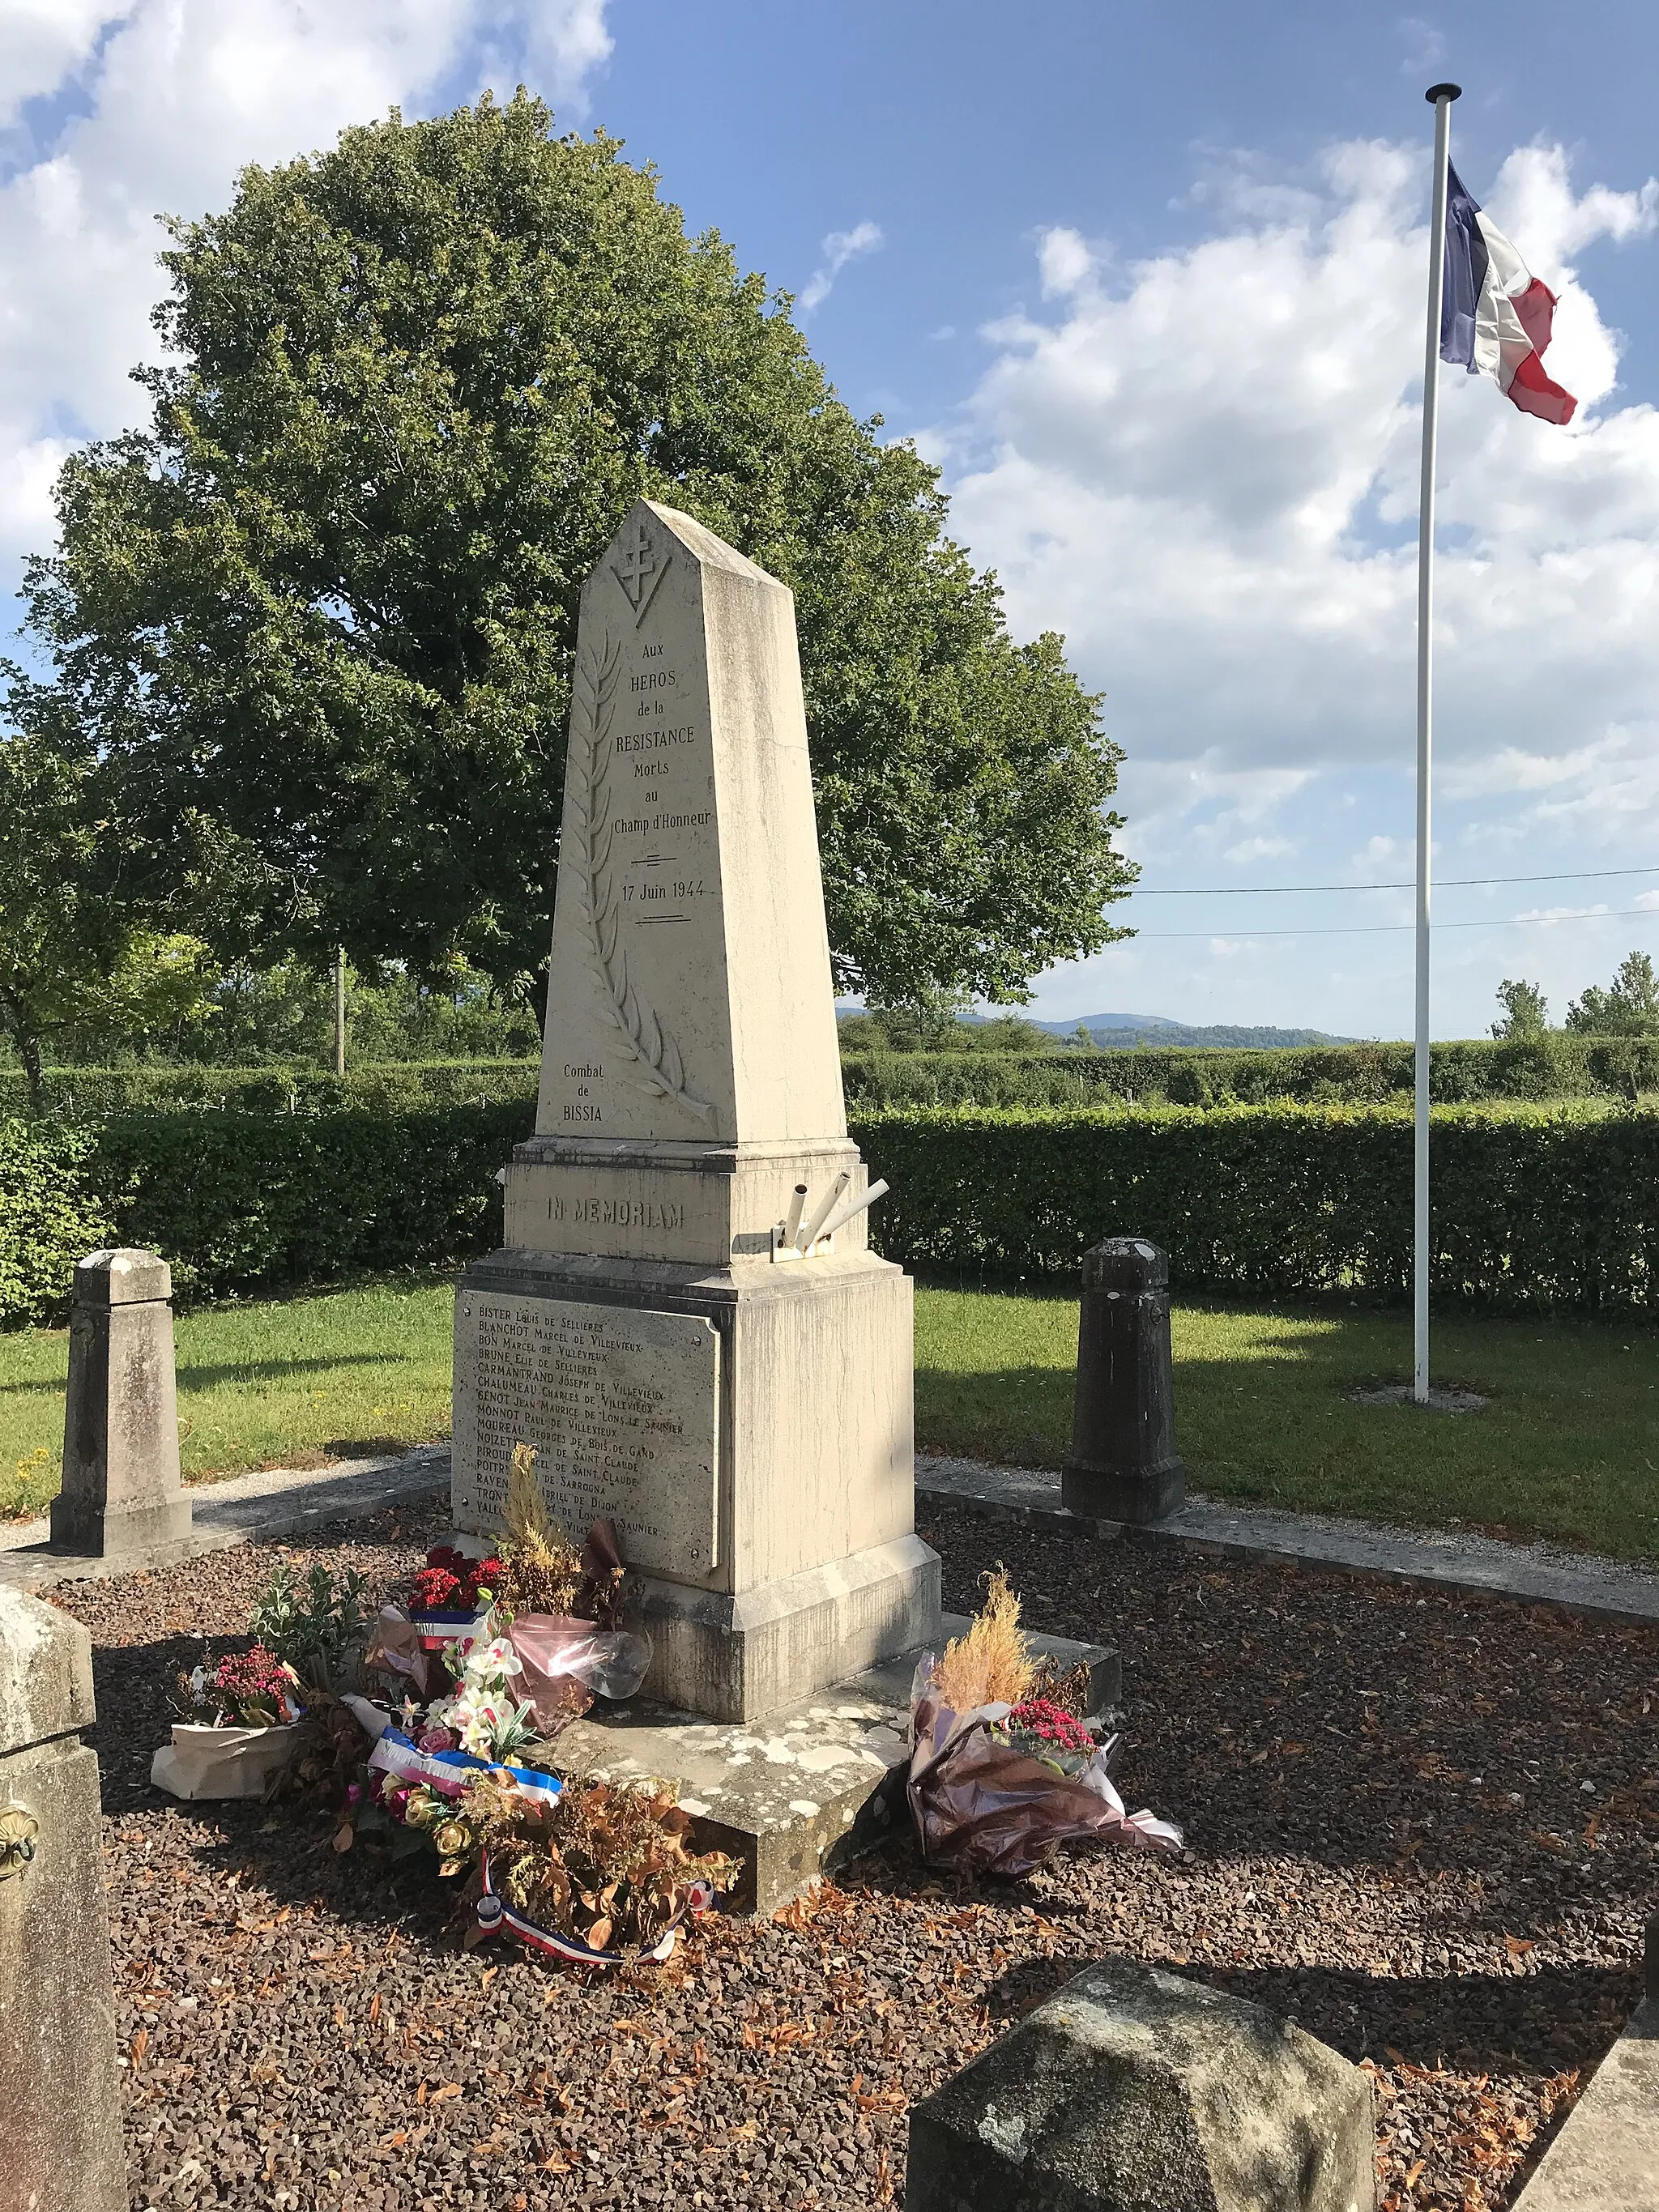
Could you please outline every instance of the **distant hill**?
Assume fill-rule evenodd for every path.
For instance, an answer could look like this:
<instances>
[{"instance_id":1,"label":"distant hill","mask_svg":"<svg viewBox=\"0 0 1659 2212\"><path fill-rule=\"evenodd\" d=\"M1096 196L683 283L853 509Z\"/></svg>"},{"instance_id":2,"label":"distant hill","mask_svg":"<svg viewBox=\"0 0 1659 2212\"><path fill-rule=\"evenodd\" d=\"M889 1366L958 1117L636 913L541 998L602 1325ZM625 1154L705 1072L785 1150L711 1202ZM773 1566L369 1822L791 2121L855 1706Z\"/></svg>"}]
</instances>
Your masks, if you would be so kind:
<instances>
[{"instance_id":1,"label":"distant hill","mask_svg":"<svg viewBox=\"0 0 1659 2212\"><path fill-rule=\"evenodd\" d=\"M1188 1025L1154 1017L1105 1013L1064 1021L1038 1021L1036 1025L1059 1037L1072 1038L1081 1027L1097 1048L1128 1050L1165 1048L1270 1048L1355 1043L1361 1040L1309 1029L1225 1025Z\"/></svg>"}]
</instances>

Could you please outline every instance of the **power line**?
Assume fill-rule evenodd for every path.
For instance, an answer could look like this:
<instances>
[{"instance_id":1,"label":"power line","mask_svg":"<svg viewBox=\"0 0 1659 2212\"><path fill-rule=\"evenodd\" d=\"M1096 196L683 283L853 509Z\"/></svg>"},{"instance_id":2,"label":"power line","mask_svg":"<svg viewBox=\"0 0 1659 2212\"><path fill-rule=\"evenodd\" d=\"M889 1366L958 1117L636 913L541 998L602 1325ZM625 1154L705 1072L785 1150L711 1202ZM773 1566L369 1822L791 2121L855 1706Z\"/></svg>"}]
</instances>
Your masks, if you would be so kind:
<instances>
[{"instance_id":1,"label":"power line","mask_svg":"<svg viewBox=\"0 0 1659 2212\"><path fill-rule=\"evenodd\" d=\"M1616 911L1502 918L1494 920L1435 922L1435 932L1454 929L1499 929L1515 926L1556 925L1565 922L1638 918L1659 921L1659 908ZM1399 924L1260 930L1247 927L1234 933L1242 938L1299 938L1310 935L1389 933L1413 930L1414 922ZM1134 942L1166 941L1179 939L1212 938L1230 933L1214 928L1177 932L1131 932Z\"/></svg>"},{"instance_id":2,"label":"power line","mask_svg":"<svg viewBox=\"0 0 1659 2212\"><path fill-rule=\"evenodd\" d=\"M1232 896L1394 890L1415 889L1412 878L1372 884L1334 884L1285 886L1233 885L1223 887L1164 887L1143 889L1137 885L1132 895L1139 897L1165 896ZM1570 872L1475 878L1437 878L1435 888L1485 886L1531 883L1595 880L1659 872L1659 866L1600 871Z\"/></svg>"}]
</instances>

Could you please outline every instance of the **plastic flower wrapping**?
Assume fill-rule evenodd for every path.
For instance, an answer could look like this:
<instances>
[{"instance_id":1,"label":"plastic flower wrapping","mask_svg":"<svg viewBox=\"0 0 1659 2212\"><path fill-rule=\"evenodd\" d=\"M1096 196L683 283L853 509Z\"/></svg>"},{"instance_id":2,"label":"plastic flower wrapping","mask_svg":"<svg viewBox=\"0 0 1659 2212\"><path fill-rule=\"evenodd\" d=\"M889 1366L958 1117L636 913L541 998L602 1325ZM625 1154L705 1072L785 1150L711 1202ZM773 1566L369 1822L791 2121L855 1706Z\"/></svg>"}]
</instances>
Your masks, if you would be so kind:
<instances>
[{"instance_id":1,"label":"plastic flower wrapping","mask_svg":"<svg viewBox=\"0 0 1659 2212\"><path fill-rule=\"evenodd\" d=\"M1019 1603L1000 1571L989 1578L988 1600L963 1637L954 1640L938 1660L927 1654L917 1668L912 1692L910 1761L907 1792L919 1841L927 1861L963 1872L1018 1876L1044 1864L1065 1844L1107 1840L1169 1851L1182 1848L1181 1831L1146 1809L1128 1813L1109 1771L1122 1737L1103 1733L1061 1699L1068 1686L1038 1661L1019 1626Z\"/></svg>"}]
</instances>

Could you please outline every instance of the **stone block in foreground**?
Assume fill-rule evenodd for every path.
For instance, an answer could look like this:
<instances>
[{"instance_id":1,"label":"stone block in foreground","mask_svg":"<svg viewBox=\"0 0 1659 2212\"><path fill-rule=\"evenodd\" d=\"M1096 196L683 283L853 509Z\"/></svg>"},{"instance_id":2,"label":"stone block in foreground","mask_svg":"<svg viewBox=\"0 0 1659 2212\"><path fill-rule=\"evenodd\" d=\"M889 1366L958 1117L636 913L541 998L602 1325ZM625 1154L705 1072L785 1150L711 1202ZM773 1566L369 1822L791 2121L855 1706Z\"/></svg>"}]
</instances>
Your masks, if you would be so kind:
<instances>
[{"instance_id":1,"label":"stone block in foreground","mask_svg":"<svg viewBox=\"0 0 1659 2212\"><path fill-rule=\"evenodd\" d=\"M1265 2009L1158 1969L1115 1960L1089 1968L911 2114L906 2200L908 2212L1375 2212L1375 2127L1371 2087L1365 2074L1301 2029Z\"/></svg>"},{"instance_id":2,"label":"stone block in foreground","mask_svg":"<svg viewBox=\"0 0 1659 2212\"><path fill-rule=\"evenodd\" d=\"M94 1718L89 1635L82 1625L32 1597L0 1587L0 2206L20 2212L125 2212L128 2203L122 2143L96 1758L77 1733Z\"/></svg>"}]
</instances>

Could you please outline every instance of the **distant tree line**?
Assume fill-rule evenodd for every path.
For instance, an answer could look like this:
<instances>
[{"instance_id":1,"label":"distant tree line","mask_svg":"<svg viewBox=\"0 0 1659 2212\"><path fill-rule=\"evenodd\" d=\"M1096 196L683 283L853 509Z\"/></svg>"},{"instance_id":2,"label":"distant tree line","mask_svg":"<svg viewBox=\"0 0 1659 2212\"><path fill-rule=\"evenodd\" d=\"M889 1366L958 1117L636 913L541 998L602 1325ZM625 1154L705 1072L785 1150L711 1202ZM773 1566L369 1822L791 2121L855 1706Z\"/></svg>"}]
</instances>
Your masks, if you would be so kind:
<instances>
[{"instance_id":1,"label":"distant tree line","mask_svg":"<svg viewBox=\"0 0 1659 2212\"><path fill-rule=\"evenodd\" d=\"M1577 1000L1570 1001L1564 1026L1570 1032L1590 1036L1659 1036L1659 981L1651 957L1634 951L1620 964L1608 988L1588 987ZM1502 1012L1501 1019L1492 1026L1492 1036L1499 1041L1517 1042L1544 1035L1549 1028L1547 1000L1540 987L1522 980L1504 979L1496 993Z\"/></svg>"}]
</instances>

